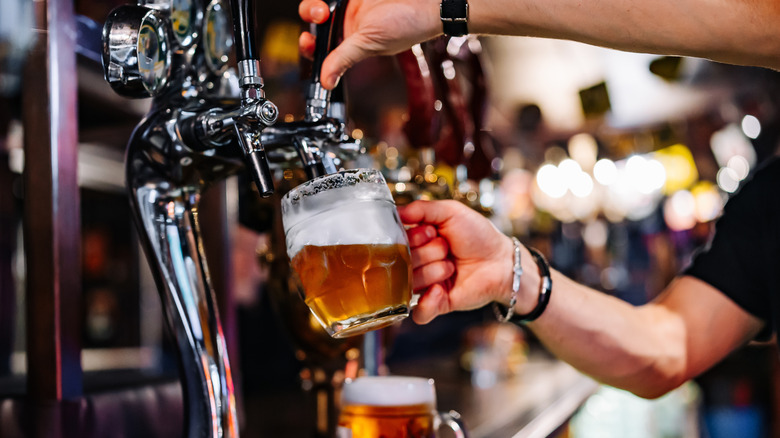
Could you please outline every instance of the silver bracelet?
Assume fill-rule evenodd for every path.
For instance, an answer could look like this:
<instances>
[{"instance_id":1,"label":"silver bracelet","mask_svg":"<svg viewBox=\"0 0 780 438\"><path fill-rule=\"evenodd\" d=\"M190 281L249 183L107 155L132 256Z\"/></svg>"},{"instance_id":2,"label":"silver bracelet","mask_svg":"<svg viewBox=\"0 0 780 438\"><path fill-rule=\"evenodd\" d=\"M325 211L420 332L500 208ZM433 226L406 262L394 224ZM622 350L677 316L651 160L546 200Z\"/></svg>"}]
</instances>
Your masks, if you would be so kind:
<instances>
[{"instance_id":1,"label":"silver bracelet","mask_svg":"<svg viewBox=\"0 0 780 438\"><path fill-rule=\"evenodd\" d=\"M515 308L520 287L520 282L523 271L521 264L521 247L522 245L518 239L514 237L511 237L514 247L513 270L512 295L509 302L509 306L506 315L502 315L498 303L493 302L493 309L497 319L501 322L508 322L514 314Z\"/></svg>"}]
</instances>

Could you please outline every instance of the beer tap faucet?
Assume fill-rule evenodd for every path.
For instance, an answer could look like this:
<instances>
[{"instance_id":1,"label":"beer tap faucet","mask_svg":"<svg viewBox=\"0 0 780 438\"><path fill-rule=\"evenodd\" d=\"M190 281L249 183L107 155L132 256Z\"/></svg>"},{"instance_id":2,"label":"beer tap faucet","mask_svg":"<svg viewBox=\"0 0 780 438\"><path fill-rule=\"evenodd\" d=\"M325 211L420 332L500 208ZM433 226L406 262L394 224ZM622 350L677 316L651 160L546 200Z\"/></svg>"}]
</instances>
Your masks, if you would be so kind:
<instances>
[{"instance_id":1,"label":"beer tap faucet","mask_svg":"<svg viewBox=\"0 0 780 438\"><path fill-rule=\"evenodd\" d=\"M330 15L327 21L316 26L316 38L311 77L306 90L306 106L304 118L300 121L281 123L264 130L261 135L261 140L265 145L280 147L291 144L294 148L309 179L337 172L341 159L354 158L363 151L360 141L352 138L346 134L346 115L343 82L332 91L324 88L320 80L320 72L324 59L338 44L342 36L344 14L348 0L331 0L329 3Z\"/></svg>"},{"instance_id":2,"label":"beer tap faucet","mask_svg":"<svg viewBox=\"0 0 780 438\"><path fill-rule=\"evenodd\" d=\"M262 130L276 122L278 114L276 106L265 98L263 90L263 82L260 72L260 62L256 54L251 21L254 16L253 0L232 0L231 5L233 17L233 24L238 62L239 82L241 89L241 97L240 110L234 124L236 137L244 154L247 168L251 174L260 194L265 197L273 193L273 182L267 156L260 135Z\"/></svg>"}]
</instances>

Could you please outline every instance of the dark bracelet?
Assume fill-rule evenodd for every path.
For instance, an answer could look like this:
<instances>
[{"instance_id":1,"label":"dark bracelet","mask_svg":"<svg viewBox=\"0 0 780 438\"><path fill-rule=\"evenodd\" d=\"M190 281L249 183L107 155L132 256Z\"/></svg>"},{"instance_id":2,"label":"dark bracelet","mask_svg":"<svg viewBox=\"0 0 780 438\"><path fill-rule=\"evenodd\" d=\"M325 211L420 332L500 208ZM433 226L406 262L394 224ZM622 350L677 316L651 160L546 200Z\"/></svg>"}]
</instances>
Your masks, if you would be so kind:
<instances>
[{"instance_id":1,"label":"dark bracelet","mask_svg":"<svg viewBox=\"0 0 780 438\"><path fill-rule=\"evenodd\" d=\"M538 267L541 279L541 288L537 304L535 308L527 314L519 315L512 315L508 320L513 323L520 325L536 320L544 311L549 303L552 286L552 281L550 273L550 266L542 254L537 250L531 247L526 247L534 259Z\"/></svg>"}]
</instances>

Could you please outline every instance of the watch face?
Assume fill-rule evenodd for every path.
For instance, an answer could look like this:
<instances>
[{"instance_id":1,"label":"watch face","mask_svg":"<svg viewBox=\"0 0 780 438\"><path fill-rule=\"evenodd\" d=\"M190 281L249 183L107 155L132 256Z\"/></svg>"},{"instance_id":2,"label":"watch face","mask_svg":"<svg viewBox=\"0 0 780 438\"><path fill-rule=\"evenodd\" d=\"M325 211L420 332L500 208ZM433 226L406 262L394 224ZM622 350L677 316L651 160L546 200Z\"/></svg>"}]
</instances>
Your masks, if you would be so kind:
<instances>
[{"instance_id":1,"label":"watch face","mask_svg":"<svg viewBox=\"0 0 780 438\"><path fill-rule=\"evenodd\" d=\"M170 65L170 48L163 29L161 28L160 23L154 15L149 14L142 20L137 40L138 68L144 86L149 92L153 94L164 86L167 81L168 73Z\"/></svg>"},{"instance_id":2,"label":"watch face","mask_svg":"<svg viewBox=\"0 0 780 438\"><path fill-rule=\"evenodd\" d=\"M211 71L218 74L223 72L227 66L228 59L233 43L229 19L225 9L221 1L215 0L208 6L204 22L205 26L203 42L206 62Z\"/></svg>"}]
</instances>

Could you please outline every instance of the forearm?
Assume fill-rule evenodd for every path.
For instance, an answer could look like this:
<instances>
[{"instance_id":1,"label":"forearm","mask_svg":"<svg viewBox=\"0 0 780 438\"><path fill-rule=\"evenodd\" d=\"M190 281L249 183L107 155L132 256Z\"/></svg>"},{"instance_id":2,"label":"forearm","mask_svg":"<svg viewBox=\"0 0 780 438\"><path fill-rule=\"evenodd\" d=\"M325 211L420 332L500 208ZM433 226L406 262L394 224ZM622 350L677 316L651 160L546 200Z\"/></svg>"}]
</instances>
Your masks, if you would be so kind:
<instances>
[{"instance_id":1,"label":"forearm","mask_svg":"<svg viewBox=\"0 0 780 438\"><path fill-rule=\"evenodd\" d=\"M552 353L581 371L604 383L634 392L645 397L657 397L687 380L685 328L681 320L658 306L635 307L621 300L578 284L555 271L553 275L553 291L548 307L540 318L527 325Z\"/></svg>"},{"instance_id":2,"label":"forearm","mask_svg":"<svg viewBox=\"0 0 780 438\"><path fill-rule=\"evenodd\" d=\"M780 68L780 39L776 38L780 30L780 3L772 0L743 1L707 0L665 0L652 2L632 0L470 0L469 32L480 34L523 35L575 40L597 45L630 51L703 57L730 63L758 65L774 68Z\"/></svg>"}]
</instances>

